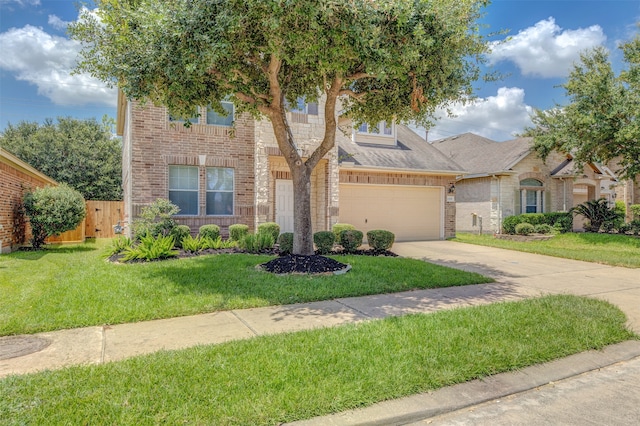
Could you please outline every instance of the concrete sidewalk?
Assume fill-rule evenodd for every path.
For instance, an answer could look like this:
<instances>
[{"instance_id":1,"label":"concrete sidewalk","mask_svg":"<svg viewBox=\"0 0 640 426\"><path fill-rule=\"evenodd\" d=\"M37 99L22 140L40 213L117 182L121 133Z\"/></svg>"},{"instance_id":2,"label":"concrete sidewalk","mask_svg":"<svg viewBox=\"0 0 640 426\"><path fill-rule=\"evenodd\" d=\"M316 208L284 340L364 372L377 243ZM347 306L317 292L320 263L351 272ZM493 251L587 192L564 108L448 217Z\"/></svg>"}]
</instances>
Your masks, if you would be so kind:
<instances>
[{"instance_id":1,"label":"concrete sidewalk","mask_svg":"<svg viewBox=\"0 0 640 426\"><path fill-rule=\"evenodd\" d=\"M621 268L446 241L395 243L393 250L401 256L418 258L443 265L484 274L496 279L495 283L469 286L340 299L312 303L230 311L129 324L83 328L16 337L31 340L46 347L34 353L0 360L0 377L63 367L76 364L99 364L157 351L178 349L204 344L214 344L261 335L336 325L411 313L427 313L447 309L520 299L552 293L574 294L605 299L619 306L627 314L629 327L640 334L640 270ZM612 346L603 351L580 354L548 364L444 389L437 392L374 405L366 409L310 420L302 424L401 424L422 419L529 389L619 362L640 358L640 342L635 341ZM9 339L0 337L0 347L12 344Z\"/></svg>"}]
</instances>

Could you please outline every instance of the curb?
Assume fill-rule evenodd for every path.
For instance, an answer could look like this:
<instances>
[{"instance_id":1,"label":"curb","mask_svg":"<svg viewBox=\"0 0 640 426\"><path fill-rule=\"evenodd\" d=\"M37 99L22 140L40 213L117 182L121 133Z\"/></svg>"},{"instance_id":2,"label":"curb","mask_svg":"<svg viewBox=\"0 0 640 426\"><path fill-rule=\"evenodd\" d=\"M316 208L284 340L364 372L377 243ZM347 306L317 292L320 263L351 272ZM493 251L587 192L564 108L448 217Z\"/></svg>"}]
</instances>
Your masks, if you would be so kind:
<instances>
[{"instance_id":1,"label":"curb","mask_svg":"<svg viewBox=\"0 0 640 426\"><path fill-rule=\"evenodd\" d=\"M381 402L368 407L286 424L291 426L350 425L374 426L385 425L403 425L424 420L497 399L531 390L536 388L618 363L640 357L640 340L631 340L605 347L601 350L592 350L545 363L524 368L520 370L493 375L485 378L450 386L436 390L395 400Z\"/></svg>"}]
</instances>

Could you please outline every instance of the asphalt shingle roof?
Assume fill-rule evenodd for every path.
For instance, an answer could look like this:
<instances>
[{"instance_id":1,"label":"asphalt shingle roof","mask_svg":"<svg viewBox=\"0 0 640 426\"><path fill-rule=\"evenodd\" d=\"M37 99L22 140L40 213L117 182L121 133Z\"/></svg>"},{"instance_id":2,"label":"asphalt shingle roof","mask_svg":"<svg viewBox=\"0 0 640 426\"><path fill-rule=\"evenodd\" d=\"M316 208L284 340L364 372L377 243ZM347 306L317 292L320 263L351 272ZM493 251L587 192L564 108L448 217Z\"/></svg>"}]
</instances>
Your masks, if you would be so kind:
<instances>
[{"instance_id":1,"label":"asphalt shingle roof","mask_svg":"<svg viewBox=\"0 0 640 426\"><path fill-rule=\"evenodd\" d=\"M339 142L339 152L340 162L353 162L355 166L390 169L413 170L427 172L439 171L441 172L462 173L465 169L447 157L406 126L396 124L397 134L397 145L391 146L357 143L351 140L344 140Z\"/></svg>"},{"instance_id":2,"label":"asphalt shingle roof","mask_svg":"<svg viewBox=\"0 0 640 426\"><path fill-rule=\"evenodd\" d=\"M531 138L519 138L503 142L497 142L472 133L466 133L461 135L434 141L432 145L448 158L461 166L470 174L488 174L506 172L515 164L531 152Z\"/></svg>"}]
</instances>

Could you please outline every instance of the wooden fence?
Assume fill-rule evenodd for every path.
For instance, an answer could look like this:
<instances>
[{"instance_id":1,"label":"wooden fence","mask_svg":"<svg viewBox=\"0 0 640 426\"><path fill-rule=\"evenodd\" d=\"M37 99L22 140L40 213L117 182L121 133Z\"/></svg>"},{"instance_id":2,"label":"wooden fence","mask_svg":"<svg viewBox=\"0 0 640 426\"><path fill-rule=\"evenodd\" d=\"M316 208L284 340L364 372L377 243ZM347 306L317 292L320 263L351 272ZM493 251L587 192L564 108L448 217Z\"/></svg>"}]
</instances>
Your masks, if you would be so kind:
<instances>
[{"instance_id":1,"label":"wooden fence","mask_svg":"<svg viewBox=\"0 0 640 426\"><path fill-rule=\"evenodd\" d=\"M51 243L77 243L82 242L87 238L110 238L115 236L114 229L114 225L122 224L123 219L124 207L122 201L86 201L86 217L80 225L74 230L63 233L59 236L50 238L46 240Z\"/></svg>"}]
</instances>

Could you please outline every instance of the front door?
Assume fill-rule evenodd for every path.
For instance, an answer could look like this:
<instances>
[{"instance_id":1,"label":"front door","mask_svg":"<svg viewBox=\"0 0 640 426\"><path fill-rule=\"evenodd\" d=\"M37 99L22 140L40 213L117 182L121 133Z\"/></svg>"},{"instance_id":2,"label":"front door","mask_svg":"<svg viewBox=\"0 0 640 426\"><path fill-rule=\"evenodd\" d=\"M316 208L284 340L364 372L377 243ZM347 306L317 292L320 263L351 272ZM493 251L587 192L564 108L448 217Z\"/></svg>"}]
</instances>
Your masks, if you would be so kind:
<instances>
[{"instance_id":1,"label":"front door","mask_svg":"<svg viewBox=\"0 0 640 426\"><path fill-rule=\"evenodd\" d=\"M280 227L280 233L289 232L293 232L294 203L293 200L293 184L292 180L276 180L276 207L275 205L276 213L276 222Z\"/></svg>"}]
</instances>

